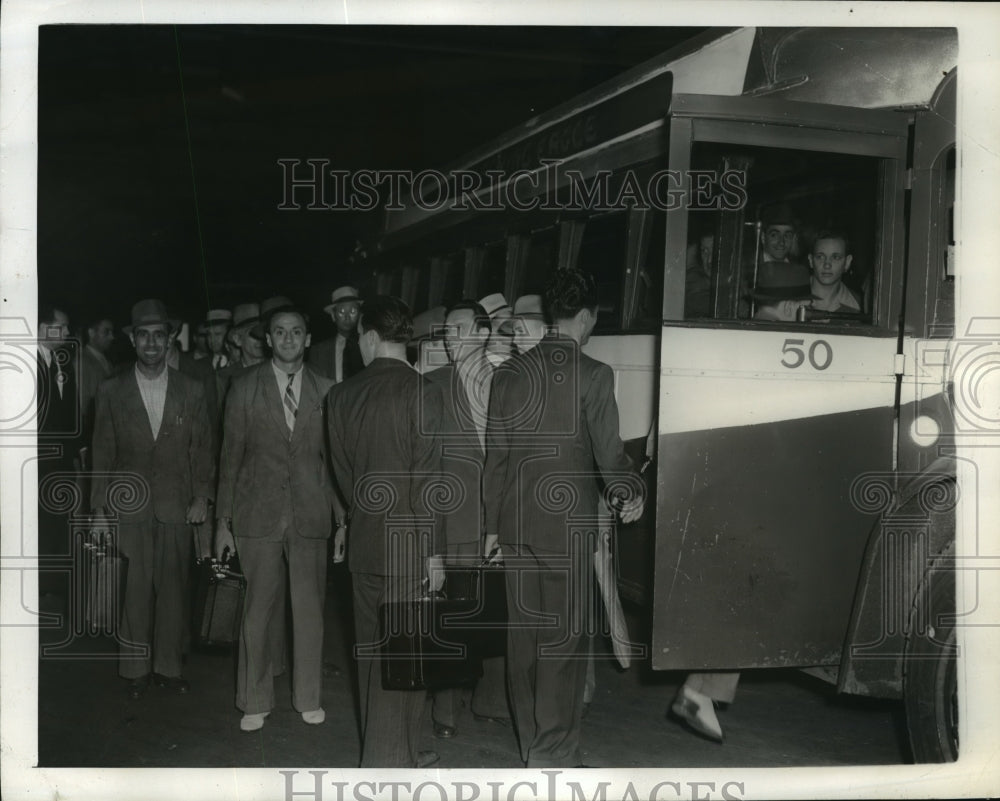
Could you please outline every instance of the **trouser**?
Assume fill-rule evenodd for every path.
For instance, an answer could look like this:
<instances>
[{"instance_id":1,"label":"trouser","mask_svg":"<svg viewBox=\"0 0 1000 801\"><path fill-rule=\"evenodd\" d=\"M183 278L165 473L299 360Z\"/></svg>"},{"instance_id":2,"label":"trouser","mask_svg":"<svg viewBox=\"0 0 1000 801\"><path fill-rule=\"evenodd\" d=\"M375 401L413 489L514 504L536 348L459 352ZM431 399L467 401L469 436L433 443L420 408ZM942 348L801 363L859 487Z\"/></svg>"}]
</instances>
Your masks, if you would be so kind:
<instances>
[{"instance_id":1,"label":"trouser","mask_svg":"<svg viewBox=\"0 0 1000 801\"><path fill-rule=\"evenodd\" d=\"M504 543L508 601L508 688L523 761L527 767L573 767L580 764L580 733L590 638L586 623L589 617L587 607L593 600L592 548L577 546L570 557L534 550L527 545L516 549Z\"/></svg>"},{"instance_id":2,"label":"trouser","mask_svg":"<svg viewBox=\"0 0 1000 801\"><path fill-rule=\"evenodd\" d=\"M423 690L406 691L383 689L381 677L381 661L378 653L379 633L379 608L381 604L413 599L420 596L420 579L408 576L386 576L364 573L353 573L353 584L355 629L362 735L362 752L361 767L386 768L416 768L418 734L426 695Z\"/></svg>"},{"instance_id":3,"label":"trouser","mask_svg":"<svg viewBox=\"0 0 1000 801\"><path fill-rule=\"evenodd\" d=\"M732 703L734 699L736 690L740 675L740 671L726 671L722 672L691 673L685 678L684 686L702 694L717 702L724 703Z\"/></svg>"},{"instance_id":4,"label":"trouser","mask_svg":"<svg viewBox=\"0 0 1000 801\"><path fill-rule=\"evenodd\" d=\"M507 698L505 675L505 656L487 658L483 660L483 675L477 682L472 696L471 707L474 714L494 718L510 718L510 713ZM448 688L433 692L432 720L444 725L455 726L460 698L460 689ZM477 564L481 561L482 547L479 541L458 543L448 543L446 560L466 566Z\"/></svg>"},{"instance_id":5,"label":"trouser","mask_svg":"<svg viewBox=\"0 0 1000 801\"><path fill-rule=\"evenodd\" d=\"M120 675L126 678L140 678L152 671L170 677L179 677L182 672L182 655L185 632L187 626L185 597L189 592L192 534L188 524L164 523L154 520L145 524L120 523L117 549L128 559L124 605L119 635L122 644L119 666ZM144 649L144 654L136 654L136 645Z\"/></svg>"},{"instance_id":6,"label":"trouser","mask_svg":"<svg viewBox=\"0 0 1000 801\"><path fill-rule=\"evenodd\" d=\"M276 633L284 626L285 578L287 574L292 620L292 705L298 712L312 711L321 708L322 658L324 626L323 615L326 585L327 539L303 537L289 530L281 541L236 536L237 551L247 583L239 651L236 706L248 715L269 712L274 706L274 676L281 666L276 664L279 638Z\"/></svg>"}]
</instances>

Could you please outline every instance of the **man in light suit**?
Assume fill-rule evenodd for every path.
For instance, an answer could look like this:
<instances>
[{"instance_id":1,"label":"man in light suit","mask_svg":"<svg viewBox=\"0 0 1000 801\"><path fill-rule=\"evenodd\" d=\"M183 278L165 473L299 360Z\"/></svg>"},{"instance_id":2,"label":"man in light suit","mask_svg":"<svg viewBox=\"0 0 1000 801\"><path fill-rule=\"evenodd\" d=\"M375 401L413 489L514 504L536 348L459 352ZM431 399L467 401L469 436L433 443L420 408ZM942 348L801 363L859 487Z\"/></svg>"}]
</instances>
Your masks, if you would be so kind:
<instances>
[{"instance_id":1,"label":"man in light suit","mask_svg":"<svg viewBox=\"0 0 1000 801\"><path fill-rule=\"evenodd\" d=\"M248 583L239 649L236 705L244 712L240 728L245 731L259 730L274 705L272 627L281 623L274 618L284 607L283 578L286 574L290 590L293 634L292 703L307 724L320 725L326 718L321 703L323 625L328 541L334 512L338 522L338 542L342 544L346 525L342 508L330 476L324 431L323 402L331 383L302 364L309 340L307 315L295 306L273 308L264 324L273 357L234 378L226 400L217 511L216 554L221 560L227 549L236 551Z\"/></svg>"},{"instance_id":2,"label":"man in light suit","mask_svg":"<svg viewBox=\"0 0 1000 801\"><path fill-rule=\"evenodd\" d=\"M128 560L124 610L119 631L121 642L149 647L152 653L140 658L121 653L119 673L130 680L129 694L136 699L148 688L151 668L157 684L183 694L189 690L188 682L181 676L183 643L186 629L185 596L188 590L193 535L190 526L204 523L215 486L215 463L211 443L210 423L202 385L166 365L166 356L177 327L160 300L144 300L133 306L130 326L124 329L136 349L136 366L108 379L98 389L92 450L94 475L90 503L100 516L115 508L107 493L114 472L139 473L149 491L148 501L136 510L119 512L119 550Z\"/></svg>"},{"instance_id":3,"label":"man in light suit","mask_svg":"<svg viewBox=\"0 0 1000 801\"><path fill-rule=\"evenodd\" d=\"M498 542L503 549L508 593L508 686L522 757L527 767L572 767L580 765L580 727L587 662L588 589L593 586L593 557L599 525L598 504L602 481L625 523L638 519L643 509L642 483L621 442L612 369L580 352L597 322L598 293L594 279L575 270L559 271L545 295L554 330L527 353L515 356L497 369L492 386L484 483L487 552ZM551 616L553 623L541 625L539 615Z\"/></svg>"},{"instance_id":4,"label":"man in light suit","mask_svg":"<svg viewBox=\"0 0 1000 801\"><path fill-rule=\"evenodd\" d=\"M329 439L334 472L351 514L348 561L353 581L362 736L362 767L397 768L424 767L438 760L435 752L416 750L416 740L426 693L382 689L379 653L379 604L419 598L426 559L439 554L440 524L427 506L435 481L440 480L440 457L434 432L440 428L441 396L406 362L406 345L413 332L412 318L405 302L381 295L365 303L359 323L359 344L366 366L358 375L332 387L327 400Z\"/></svg>"},{"instance_id":5,"label":"man in light suit","mask_svg":"<svg viewBox=\"0 0 1000 801\"><path fill-rule=\"evenodd\" d=\"M331 303L323 309L332 319L336 327L336 333L334 337L318 344L311 348L308 354L308 362L312 368L322 375L338 383L358 373L364 366L358 343L357 325L361 306L358 290L352 286L343 286L334 290L331 295Z\"/></svg>"},{"instance_id":6,"label":"man in light suit","mask_svg":"<svg viewBox=\"0 0 1000 801\"><path fill-rule=\"evenodd\" d=\"M492 330L489 316L482 305L472 300L463 300L446 312L444 343L449 363L426 374L428 380L441 395L443 411L438 435L440 443L442 472L458 479L463 491L462 504L444 519L447 561L467 566L482 562L483 543L483 520L482 471L485 458L485 439L489 397L494 368L487 357L486 348ZM507 705L504 675L504 658L500 656L483 659L483 675L477 684L471 702L474 717L509 725L510 717ZM444 689L434 693L433 730L437 738L455 737L458 690Z\"/></svg>"}]
</instances>

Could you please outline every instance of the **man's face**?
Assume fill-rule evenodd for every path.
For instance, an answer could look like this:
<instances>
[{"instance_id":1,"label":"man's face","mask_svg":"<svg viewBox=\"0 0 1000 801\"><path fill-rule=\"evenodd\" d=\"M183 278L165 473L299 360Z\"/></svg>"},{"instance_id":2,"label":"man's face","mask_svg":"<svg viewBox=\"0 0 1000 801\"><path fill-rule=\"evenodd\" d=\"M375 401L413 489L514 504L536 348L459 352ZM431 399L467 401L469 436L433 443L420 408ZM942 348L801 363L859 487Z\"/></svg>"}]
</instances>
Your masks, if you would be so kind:
<instances>
[{"instance_id":1,"label":"man's face","mask_svg":"<svg viewBox=\"0 0 1000 801\"><path fill-rule=\"evenodd\" d=\"M346 337L357 329L360 307L358 303L353 301L335 304L331 316L335 322L338 332Z\"/></svg>"},{"instance_id":2,"label":"man's face","mask_svg":"<svg viewBox=\"0 0 1000 801\"><path fill-rule=\"evenodd\" d=\"M214 354L218 354L223 353L228 327L225 323L220 324L215 324L207 326L207 342L210 352Z\"/></svg>"},{"instance_id":3,"label":"man's face","mask_svg":"<svg viewBox=\"0 0 1000 801\"><path fill-rule=\"evenodd\" d=\"M783 224L775 224L768 226L762 234L762 244L765 251L773 261L784 261L790 256L795 240L795 230L794 226Z\"/></svg>"},{"instance_id":4,"label":"man's face","mask_svg":"<svg viewBox=\"0 0 1000 801\"><path fill-rule=\"evenodd\" d=\"M513 315L512 310L504 309L496 314L492 319L493 331L489 339L487 348L490 353L505 360L511 357L513 341L513 328L509 321Z\"/></svg>"},{"instance_id":5,"label":"man's face","mask_svg":"<svg viewBox=\"0 0 1000 801\"><path fill-rule=\"evenodd\" d=\"M262 359L264 355L264 342L247 332L243 336L241 342L241 346L245 357L247 357L258 360Z\"/></svg>"},{"instance_id":6,"label":"man's face","mask_svg":"<svg viewBox=\"0 0 1000 801\"><path fill-rule=\"evenodd\" d=\"M170 332L165 324L150 325L135 328L130 336L131 341L135 348L138 361L148 368L158 368L164 364L168 348L171 342Z\"/></svg>"},{"instance_id":7,"label":"man's face","mask_svg":"<svg viewBox=\"0 0 1000 801\"><path fill-rule=\"evenodd\" d=\"M817 240L809 257L810 266L817 281L824 286L834 286L840 282L844 273L849 269L852 259L846 252L846 243L840 238Z\"/></svg>"},{"instance_id":8,"label":"man's face","mask_svg":"<svg viewBox=\"0 0 1000 801\"><path fill-rule=\"evenodd\" d=\"M52 320L46 321L40 321L39 328L39 337L48 347L56 347L62 344L68 339L70 334L69 325L69 318L63 311L56 309L52 316Z\"/></svg>"},{"instance_id":9,"label":"man's face","mask_svg":"<svg viewBox=\"0 0 1000 801\"><path fill-rule=\"evenodd\" d=\"M475 313L470 309L460 309L448 314L445 320L446 329L444 339L445 348L451 361L456 362L466 357L485 344L487 333L484 329L475 329Z\"/></svg>"},{"instance_id":10,"label":"man's face","mask_svg":"<svg viewBox=\"0 0 1000 801\"><path fill-rule=\"evenodd\" d=\"M699 253L700 261L703 271L707 274L711 267L714 245L714 238L712 235L702 236L699 242Z\"/></svg>"},{"instance_id":11,"label":"man's face","mask_svg":"<svg viewBox=\"0 0 1000 801\"><path fill-rule=\"evenodd\" d=\"M275 357L279 362L292 363L301 359L310 343L311 339L306 329L306 323L300 314L292 312L283 312L274 315L269 324L269 330L267 334L267 341Z\"/></svg>"},{"instance_id":12,"label":"man's face","mask_svg":"<svg viewBox=\"0 0 1000 801\"><path fill-rule=\"evenodd\" d=\"M102 353L107 353L114 339L114 330L111 321L106 319L99 321L88 330L89 342L95 349Z\"/></svg>"}]
</instances>

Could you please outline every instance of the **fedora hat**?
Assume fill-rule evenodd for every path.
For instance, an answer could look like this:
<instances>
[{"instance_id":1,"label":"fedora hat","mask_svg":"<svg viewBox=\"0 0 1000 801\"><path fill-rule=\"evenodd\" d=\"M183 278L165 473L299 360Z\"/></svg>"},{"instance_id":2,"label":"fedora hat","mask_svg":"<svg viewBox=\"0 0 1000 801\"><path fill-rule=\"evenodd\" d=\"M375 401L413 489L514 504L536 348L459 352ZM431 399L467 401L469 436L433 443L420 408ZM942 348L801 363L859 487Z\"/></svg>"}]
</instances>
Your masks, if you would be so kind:
<instances>
[{"instance_id":1,"label":"fedora hat","mask_svg":"<svg viewBox=\"0 0 1000 801\"><path fill-rule=\"evenodd\" d=\"M759 265L756 286L751 294L756 301L804 300L812 298L810 275L807 266L794 262L764 262Z\"/></svg>"},{"instance_id":2,"label":"fedora hat","mask_svg":"<svg viewBox=\"0 0 1000 801\"><path fill-rule=\"evenodd\" d=\"M252 327L250 334L256 338L263 341L266 327L271 316L277 312L287 308L293 308L295 304L288 298L284 296L273 296L261 302L259 306L259 319Z\"/></svg>"},{"instance_id":3,"label":"fedora hat","mask_svg":"<svg viewBox=\"0 0 1000 801\"><path fill-rule=\"evenodd\" d=\"M238 305L234 308L232 317L233 327L239 327L248 325L257 322L260 317L260 308L258 303L244 303Z\"/></svg>"},{"instance_id":4,"label":"fedora hat","mask_svg":"<svg viewBox=\"0 0 1000 801\"><path fill-rule=\"evenodd\" d=\"M127 335L131 335L134 329L139 327L162 324L167 326L169 332L174 332L180 329L181 324L179 320L169 317L164 303L157 299L145 299L134 304L131 311L131 323L122 329Z\"/></svg>"},{"instance_id":5,"label":"fedora hat","mask_svg":"<svg viewBox=\"0 0 1000 801\"><path fill-rule=\"evenodd\" d=\"M323 308L327 314L332 314L336 306L341 303L352 302L361 303L361 300L355 287L347 285L337 288L331 294L331 303Z\"/></svg>"},{"instance_id":6,"label":"fedora hat","mask_svg":"<svg viewBox=\"0 0 1000 801\"><path fill-rule=\"evenodd\" d=\"M515 317L527 317L539 319L544 319L544 314L541 296L536 294L531 294L527 295L523 295L514 302L513 313Z\"/></svg>"},{"instance_id":7,"label":"fedora hat","mask_svg":"<svg viewBox=\"0 0 1000 801\"><path fill-rule=\"evenodd\" d=\"M223 324L230 325L232 321L233 316L232 312L226 309L214 309L207 312L205 320L206 324L210 326Z\"/></svg>"},{"instance_id":8,"label":"fedora hat","mask_svg":"<svg viewBox=\"0 0 1000 801\"><path fill-rule=\"evenodd\" d=\"M769 205L762 210L761 217L761 222L764 229L776 225L798 226L789 204L781 202Z\"/></svg>"},{"instance_id":9,"label":"fedora hat","mask_svg":"<svg viewBox=\"0 0 1000 801\"><path fill-rule=\"evenodd\" d=\"M487 313L491 320L495 320L499 314L505 310L512 312L511 307L502 293L494 293L484 297L479 301L481 305Z\"/></svg>"}]
</instances>

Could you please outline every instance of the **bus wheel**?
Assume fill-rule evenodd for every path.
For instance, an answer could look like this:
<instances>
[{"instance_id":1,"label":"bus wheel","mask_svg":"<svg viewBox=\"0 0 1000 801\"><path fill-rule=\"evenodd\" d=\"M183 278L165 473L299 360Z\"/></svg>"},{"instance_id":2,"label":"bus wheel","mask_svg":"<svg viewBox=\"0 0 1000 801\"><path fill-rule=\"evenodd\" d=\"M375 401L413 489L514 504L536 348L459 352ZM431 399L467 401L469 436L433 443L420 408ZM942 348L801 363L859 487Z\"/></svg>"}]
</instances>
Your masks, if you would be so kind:
<instances>
[{"instance_id":1,"label":"bus wheel","mask_svg":"<svg viewBox=\"0 0 1000 801\"><path fill-rule=\"evenodd\" d=\"M923 585L913 606L903 665L903 690L907 727L914 761L920 763L949 762L958 759L958 718L956 640L954 620L955 599L954 548L952 544L925 575ZM946 558L950 565L937 567Z\"/></svg>"}]
</instances>

